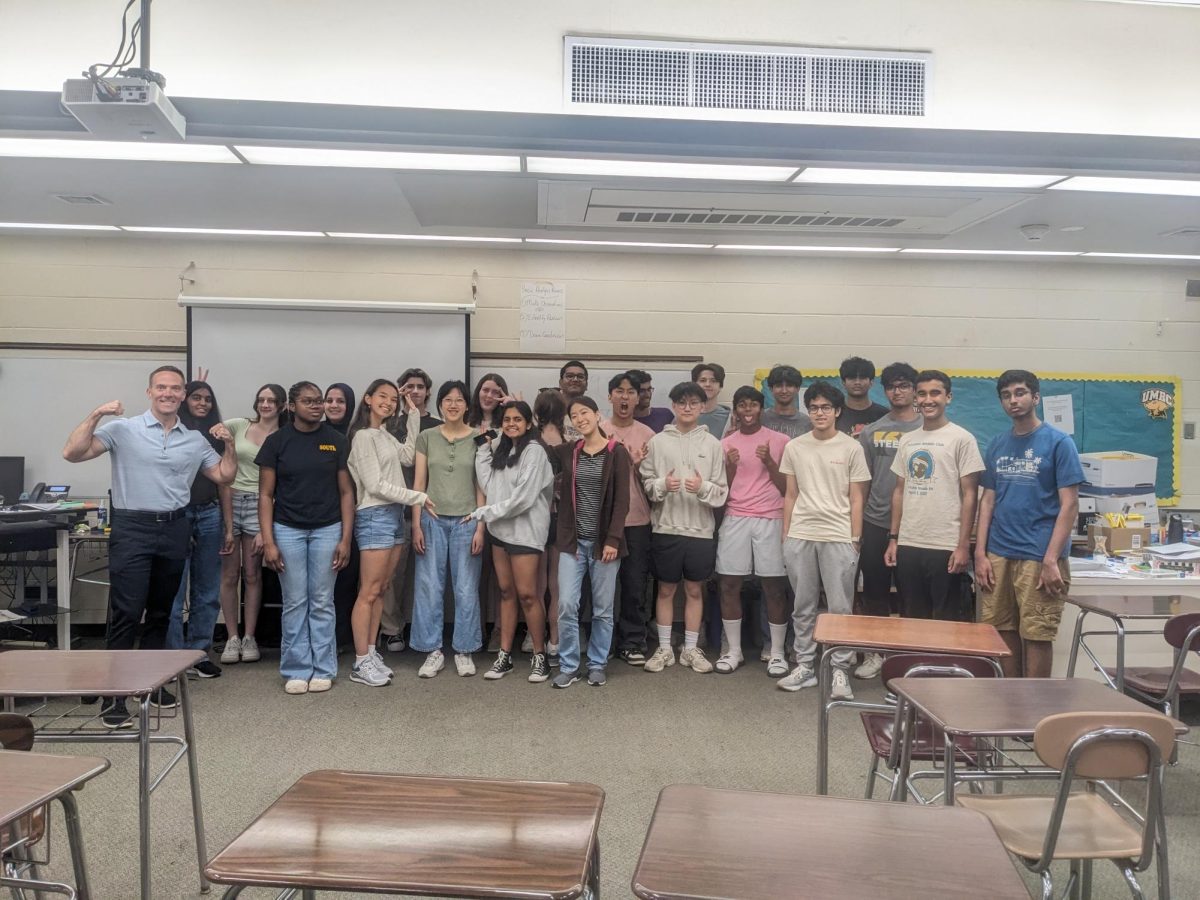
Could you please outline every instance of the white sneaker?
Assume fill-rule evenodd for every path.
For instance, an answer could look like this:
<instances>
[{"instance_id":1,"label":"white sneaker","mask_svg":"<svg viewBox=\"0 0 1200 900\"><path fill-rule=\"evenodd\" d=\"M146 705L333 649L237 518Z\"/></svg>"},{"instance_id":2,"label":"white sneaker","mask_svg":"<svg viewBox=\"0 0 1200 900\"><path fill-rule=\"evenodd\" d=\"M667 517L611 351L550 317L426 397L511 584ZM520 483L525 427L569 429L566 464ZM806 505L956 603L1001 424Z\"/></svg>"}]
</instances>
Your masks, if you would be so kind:
<instances>
[{"instance_id":1,"label":"white sneaker","mask_svg":"<svg viewBox=\"0 0 1200 900\"><path fill-rule=\"evenodd\" d=\"M534 648L531 633L527 631L523 640L521 647L521 651L527 654L532 653Z\"/></svg>"},{"instance_id":2,"label":"white sneaker","mask_svg":"<svg viewBox=\"0 0 1200 900\"><path fill-rule=\"evenodd\" d=\"M384 662L376 647L371 647L369 653L370 659L372 659L375 667L382 672L389 678L394 677L394 671L388 666Z\"/></svg>"},{"instance_id":3,"label":"white sneaker","mask_svg":"<svg viewBox=\"0 0 1200 900\"><path fill-rule=\"evenodd\" d=\"M815 673L809 666L800 664L791 673L776 682L778 688L792 693L817 684L817 679Z\"/></svg>"},{"instance_id":4,"label":"white sneaker","mask_svg":"<svg viewBox=\"0 0 1200 900\"><path fill-rule=\"evenodd\" d=\"M455 653L455 663L458 675L464 677L474 676L476 673L476 668L471 654L459 653Z\"/></svg>"},{"instance_id":5,"label":"white sneaker","mask_svg":"<svg viewBox=\"0 0 1200 900\"><path fill-rule=\"evenodd\" d=\"M715 668L718 673L727 674L734 672L744 661L744 656L740 653L725 653L716 661Z\"/></svg>"},{"instance_id":6,"label":"white sneaker","mask_svg":"<svg viewBox=\"0 0 1200 900\"><path fill-rule=\"evenodd\" d=\"M771 659L770 652L770 647L768 644L764 644L760 650L760 662L767 662Z\"/></svg>"},{"instance_id":7,"label":"white sneaker","mask_svg":"<svg viewBox=\"0 0 1200 900\"><path fill-rule=\"evenodd\" d=\"M241 662L255 662L260 660L261 656L256 640L253 636L245 636L241 642Z\"/></svg>"},{"instance_id":8,"label":"white sneaker","mask_svg":"<svg viewBox=\"0 0 1200 900\"><path fill-rule=\"evenodd\" d=\"M385 686L389 684L390 680L387 674L377 665L374 656L368 655L361 663L352 667L349 680L370 686Z\"/></svg>"},{"instance_id":9,"label":"white sneaker","mask_svg":"<svg viewBox=\"0 0 1200 900\"><path fill-rule=\"evenodd\" d=\"M383 635L384 649L390 652L402 652L405 648L405 641L401 635Z\"/></svg>"},{"instance_id":10,"label":"white sneaker","mask_svg":"<svg viewBox=\"0 0 1200 900\"><path fill-rule=\"evenodd\" d=\"M307 693L309 689L309 684L306 680L300 679L289 679L286 683L284 687L286 693L294 695L303 694Z\"/></svg>"},{"instance_id":11,"label":"white sneaker","mask_svg":"<svg viewBox=\"0 0 1200 900\"><path fill-rule=\"evenodd\" d=\"M424 678L433 678L444 668L445 664L444 656L441 650L433 650L427 657L425 661L418 670L419 677Z\"/></svg>"},{"instance_id":12,"label":"white sneaker","mask_svg":"<svg viewBox=\"0 0 1200 900\"><path fill-rule=\"evenodd\" d=\"M332 686L332 680L325 678L311 678L308 683L308 691L312 693L329 691Z\"/></svg>"},{"instance_id":13,"label":"white sneaker","mask_svg":"<svg viewBox=\"0 0 1200 900\"><path fill-rule=\"evenodd\" d=\"M789 666L785 658L781 657L769 657L767 664L767 672L769 676L777 678L788 674Z\"/></svg>"},{"instance_id":14,"label":"white sneaker","mask_svg":"<svg viewBox=\"0 0 1200 900\"><path fill-rule=\"evenodd\" d=\"M846 670L839 668L834 668L832 676L832 682L830 694L831 699L838 700L853 700L854 697Z\"/></svg>"},{"instance_id":15,"label":"white sneaker","mask_svg":"<svg viewBox=\"0 0 1200 900\"><path fill-rule=\"evenodd\" d=\"M861 679L873 679L879 675L882 667L883 659L882 655L877 653L867 653L864 658L863 662L853 671L854 677Z\"/></svg>"},{"instance_id":16,"label":"white sneaker","mask_svg":"<svg viewBox=\"0 0 1200 900\"><path fill-rule=\"evenodd\" d=\"M656 673L661 672L666 668L673 666L676 661L673 650L669 647L660 646L647 660L643 668L647 672Z\"/></svg>"},{"instance_id":17,"label":"white sneaker","mask_svg":"<svg viewBox=\"0 0 1200 900\"><path fill-rule=\"evenodd\" d=\"M232 636L227 639L219 661L223 664L235 664L240 661L241 645L240 639L236 636Z\"/></svg>"},{"instance_id":18,"label":"white sneaker","mask_svg":"<svg viewBox=\"0 0 1200 900\"><path fill-rule=\"evenodd\" d=\"M691 668L694 672L702 674L713 672L713 665L707 658L701 650L698 648L685 649L681 651L679 658L679 663L685 667Z\"/></svg>"}]
</instances>

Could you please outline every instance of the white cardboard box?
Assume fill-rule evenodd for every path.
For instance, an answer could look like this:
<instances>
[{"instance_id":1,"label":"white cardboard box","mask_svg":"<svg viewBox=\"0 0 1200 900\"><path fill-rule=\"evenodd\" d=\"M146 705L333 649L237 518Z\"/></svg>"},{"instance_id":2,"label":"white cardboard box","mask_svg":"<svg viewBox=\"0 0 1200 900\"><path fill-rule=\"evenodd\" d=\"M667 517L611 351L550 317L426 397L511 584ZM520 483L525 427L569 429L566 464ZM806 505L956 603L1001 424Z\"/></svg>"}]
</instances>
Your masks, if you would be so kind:
<instances>
[{"instance_id":1,"label":"white cardboard box","mask_svg":"<svg viewBox=\"0 0 1200 900\"><path fill-rule=\"evenodd\" d=\"M1146 525L1156 528L1159 524L1159 512L1156 497L1153 492L1133 494L1119 494L1099 496L1088 495L1085 488L1080 489L1081 500L1085 496L1094 501L1096 514L1101 516L1105 513L1140 514L1144 516Z\"/></svg>"},{"instance_id":2,"label":"white cardboard box","mask_svg":"<svg viewBox=\"0 0 1200 900\"><path fill-rule=\"evenodd\" d=\"M1079 454L1085 482L1092 485L1105 488L1120 487L1133 488L1143 485L1154 485L1157 480L1157 457L1127 451L1104 451Z\"/></svg>"}]
</instances>

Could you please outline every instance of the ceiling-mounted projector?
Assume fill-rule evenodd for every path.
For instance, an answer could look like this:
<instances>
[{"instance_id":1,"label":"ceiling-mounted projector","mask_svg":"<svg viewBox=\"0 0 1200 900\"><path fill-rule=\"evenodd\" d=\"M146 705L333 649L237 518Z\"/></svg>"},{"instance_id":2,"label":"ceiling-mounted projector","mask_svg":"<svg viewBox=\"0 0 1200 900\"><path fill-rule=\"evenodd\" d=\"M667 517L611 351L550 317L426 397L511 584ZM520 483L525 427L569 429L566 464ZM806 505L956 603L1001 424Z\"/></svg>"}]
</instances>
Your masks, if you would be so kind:
<instances>
[{"instance_id":1,"label":"ceiling-mounted projector","mask_svg":"<svg viewBox=\"0 0 1200 900\"><path fill-rule=\"evenodd\" d=\"M61 100L63 108L73 116L92 134L98 138L118 140L183 141L186 135L186 120L177 110L157 83L138 77L119 76L93 80L87 78L69 79L64 82Z\"/></svg>"}]
</instances>

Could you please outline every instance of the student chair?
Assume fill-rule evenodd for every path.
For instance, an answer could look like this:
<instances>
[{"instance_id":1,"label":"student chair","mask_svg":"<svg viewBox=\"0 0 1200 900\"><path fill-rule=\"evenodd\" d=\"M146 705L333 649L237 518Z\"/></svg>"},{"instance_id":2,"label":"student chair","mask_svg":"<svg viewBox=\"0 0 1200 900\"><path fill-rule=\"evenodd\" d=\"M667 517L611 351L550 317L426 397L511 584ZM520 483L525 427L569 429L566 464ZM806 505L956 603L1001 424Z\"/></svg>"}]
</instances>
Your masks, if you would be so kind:
<instances>
[{"instance_id":1,"label":"student chair","mask_svg":"<svg viewBox=\"0 0 1200 900\"><path fill-rule=\"evenodd\" d=\"M1164 638L1174 650L1173 665L1168 667L1127 667L1125 671L1125 687L1127 692L1148 703L1160 707L1167 716L1178 716L1179 699L1182 694L1200 694L1200 674L1186 667L1189 652L1200 652L1200 613L1190 613L1176 616L1166 622L1164 628ZM1107 675L1113 677L1114 669L1104 668Z\"/></svg>"},{"instance_id":2,"label":"student chair","mask_svg":"<svg viewBox=\"0 0 1200 900\"><path fill-rule=\"evenodd\" d=\"M29 853L29 849L42 841L46 834L48 809L43 806L0 828L0 854L4 855L0 873L15 878L22 871L29 870L35 879L39 879L38 870ZM32 721L28 717L12 713L0 713L0 749L15 751L29 751L33 748L35 732Z\"/></svg>"},{"instance_id":3,"label":"student chair","mask_svg":"<svg viewBox=\"0 0 1200 900\"><path fill-rule=\"evenodd\" d=\"M901 677L993 677L997 674L989 660L977 657L924 654L896 654L885 659L880 673L885 687L891 679ZM871 752L865 795L865 799L872 799L876 781L879 777L892 784L894 777L879 772L881 760L894 774L899 762L899 744L894 740L900 713L871 710L860 714ZM943 753L943 739L940 731L936 733L931 725L918 718L912 751L912 761L941 761ZM973 739L956 741L956 748L973 759L977 749ZM912 794L921 802L927 802L913 789Z\"/></svg>"},{"instance_id":4,"label":"student chair","mask_svg":"<svg viewBox=\"0 0 1200 900\"><path fill-rule=\"evenodd\" d=\"M1043 900L1053 898L1052 862L1069 859L1071 866L1066 895L1091 897L1091 861L1106 858L1117 864L1134 898L1144 897L1135 875L1151 866L1158 845L1158 897L1169 900L1169 879L1162 788L1165 758L1174 748L1174 727L1170 719L1156 712L1117 713L1064 713L1046 717L1036 727L1033 749L1044 764L1061 771L1057 791L1051 795L970 795L956 797L958 805L981 812L989 818L1006 849L1041 877ZM1147 786L1145 808L1139 813L1105 782L1144 778ZM1071 792L1076 778L1085 781L1085 791Z\"/></svg>"}]
</instances>

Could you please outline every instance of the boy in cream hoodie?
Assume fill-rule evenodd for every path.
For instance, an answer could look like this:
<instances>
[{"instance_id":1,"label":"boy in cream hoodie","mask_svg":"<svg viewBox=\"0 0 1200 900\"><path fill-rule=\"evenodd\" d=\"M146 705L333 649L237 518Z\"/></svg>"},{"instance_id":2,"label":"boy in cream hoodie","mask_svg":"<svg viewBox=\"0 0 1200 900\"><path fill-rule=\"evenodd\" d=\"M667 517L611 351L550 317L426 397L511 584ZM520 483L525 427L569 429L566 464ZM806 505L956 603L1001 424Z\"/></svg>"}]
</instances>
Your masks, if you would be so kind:
<instances>
[{"instance_id":1,"label":"boy in cream hoodie","mask_svg":"<svg viewBox=\"0 0 1200 900\"><path fill-rule=\"evenodd\" d=\"M678 661L698 673L712 672L714 666L697 647L703 607L702 587L715 570L714 510L724 505L729 490L720 440L698 423L707 396L694 381L676 385L669 394L676 421L648 442L647 454L640 466L640 475L651 506L652 541L651 546L651 567L659 582L656 601L656 622L660 646L645 664L646 672L660 672L676 663L670 640L676 590L682 580L685 592L685 644Z\"/></svg>"}]
</instances>

